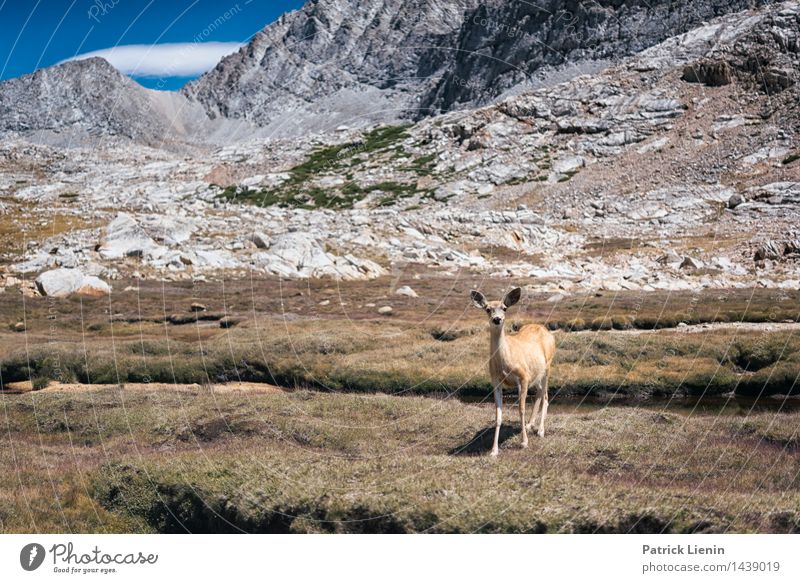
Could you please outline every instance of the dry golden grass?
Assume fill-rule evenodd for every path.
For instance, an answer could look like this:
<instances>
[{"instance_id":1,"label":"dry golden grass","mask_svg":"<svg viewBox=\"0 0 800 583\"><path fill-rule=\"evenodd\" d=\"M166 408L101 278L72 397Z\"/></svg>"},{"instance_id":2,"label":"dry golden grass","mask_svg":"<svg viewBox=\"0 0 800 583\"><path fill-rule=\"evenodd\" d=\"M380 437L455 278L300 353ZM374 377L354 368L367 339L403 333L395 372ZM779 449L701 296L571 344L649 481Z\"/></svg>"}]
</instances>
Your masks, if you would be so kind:
<instances>
[{"instance_id":1,"label":"dry golden grass","mask_svg":"<svg viewBox=\"0 0 800 583\"><path fill-rule=\"evenodd\" d=\"M7 197L4 202L10 206L0 214L0 257L11 259L21 256L24 251L23 245L32 241L37 241L75 230L90 228L98 225L80 215L61 212L47 212L31 203L23 203ZM63 200L73 200L69 197Z\"/></svg>"},{"instance_id":2,"label":"dry golden grass","mask_svg":"<svg viewBox=\"0 0 800 583\"><path fill-rule=\"evenodd\" d=\"M97 300L74 298L52 302L46 298L25 298L14 292L0 294L0 351L17 344L20 336L9 333L7 327L25 318L30 339L44 341L55 330L61 340L82 340L83 336L107 338L111 335L163 336L163 322L172 315L187 316L191 302L199 301L207 306L209 313L234 316L247 322L256 319L274 319L282 321L334 320L338 321L387 320L376 312L380 306L390 305L393 309L391 320L429 328L466 327L483 324L484 314L470 307L469 290L479 288L489 297L500 297L509 286L537 282L533 280L487 280L474 276L453 277L434 274L410 265L399 277L390 276L367 282L334 282L329 280L293 281L236 279L217 282L175 282L141 281L121 280L111 282L114 290L110 297ZM755 288L730 290L699 290L695 292L603 292L599 294L577 294L555 302L548 302L549 293L527 293L511 318L535 321L556 329L576 320L583 321L582 329L607 320L616 328L636 328L647 329L673 327L678 323L731 322L756 322L777 323L787 320L800 321L800 291ZM411 285L420 297L411 298L395 295L394 290L403 285ZM196 334L195 330L174 326L170 334Z\"/></svg>"},{"instance_id":3,"label":"dry golden grass","mask_svg":"<svg viewBox=\"0 0 800 583\"><path fill-rule=\"evenodd\" d=\"M102 390L76 393L44 392L2 397L6 431L0 455L5 470L0 478L0 523L4 532L93 532L97 531L222 532L790 532L800 529L800 490L797 439L798 413L749 412L727 415L622 407L574 409L554 407L545 439L535 439L528 450L519 449L518 422L513 412L502 433L503 445L499 459L488 458L493 413L488 406L417 397L339 395L304 392L265 394L213 394L200 388L192 392Z\"/></svg>"}]
</instances>

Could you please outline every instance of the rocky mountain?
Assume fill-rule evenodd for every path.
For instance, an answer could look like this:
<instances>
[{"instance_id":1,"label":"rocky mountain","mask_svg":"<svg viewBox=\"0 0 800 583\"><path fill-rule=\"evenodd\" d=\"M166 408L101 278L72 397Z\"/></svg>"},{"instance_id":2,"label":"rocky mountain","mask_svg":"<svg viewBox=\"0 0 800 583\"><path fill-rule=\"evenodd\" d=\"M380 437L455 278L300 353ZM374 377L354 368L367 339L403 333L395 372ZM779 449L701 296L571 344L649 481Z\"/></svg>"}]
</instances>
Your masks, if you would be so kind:
<instances>
[{"instance_id":1,"label":"rocky mountain","mask_svg":"<svg viewBox=\"0 0 800 583\"><path fill-rule=\"evenodd\" d=\"M32 74L0 83L0 135L5 137L26 136L40 142L66 146L95 142L101 138L124 138L156 147L168 147L198 140L207 141L235 135L235 125L222 121L212 122L201 108L178 93L149 90L122 74L103 58L94 58L68 62L36 71Z\"/></svg>"},{"instance_id":2,"label":"rocky mountain","mask_svg":"<svg viewBox=\"0 0 800 583\"><path fill-rule=\"evenodd\" d=\"M767 0L604 0L588 2L553 0L539 0L535 2L484 2L466 16L452 54L453 60L435 87L422 101L423 108L433 111L446 111L457 107L483 105L493 100L504 91L529 89L563 80L580 72L593 71L695 28L716 17L771 3ZM435 50L423 62L435 60Z\"/></svg>"},{"instance_id":3,"label":"rocky mountain","mask_svg":"<svg viewBox=\"0 0 800 583\"><path fill-rule=\"evenodd\" d=\"M362 126L415 115L422 96L431 91L451 60L440 56L437 63L421 63L433 46L452 47L468 10L476 8L479 0L380 0L365 2L354 0L310 0L302 9L288 14L256 35L248 45L221 61L215 69L184 88L183 93L204 106L210 115L246 119L268 128L273 135L294 135L308 130L329 131L342 124ZM421 75L423 67L430 70Z\"/></svg>"},{"instance_id":4,"label":"rocky mountain","mask_svg":"<svg viewBox=\"0 0 800 583\"><path fill-rule=\"evenodd\" d=\"M329 131L341 125L357 127L403 119L417 119L448 110L485 105L504 93L561 81L582 72L593 71L692 28L714 17L765 3L769 0L601 0L593 2L470 0L310 0L301 10L288 14L256 35L246 47L222 60L216 68L182 90L185 95L203 105L210 116L246 119L267 128L267 135L296 135L310 131Z\"/></svg>"},{"instance_id":5,"label":"rocky mountain","mask_svg":"<svg viewBox=\"0 0 800 583\"><path fill-rule=\"evenodd\" d=\"M61 64L0 84L0 136L32 136L44 143L73 145L111 136L159 147L223 143L256 137L279 137L329 132L341 126L362 127L401 120L416 120L442 112L485 105L502 96L569 79L581 73L594 71L700 24L705 20L754 5L767 4L770 0L600 0L592 3L539 0L535 3L499 0L311 0L300 10L287 14L257 34L247 46L222 60L217 67L178 93L147 90L97 58Z\"/></svg>"}]
</instances>

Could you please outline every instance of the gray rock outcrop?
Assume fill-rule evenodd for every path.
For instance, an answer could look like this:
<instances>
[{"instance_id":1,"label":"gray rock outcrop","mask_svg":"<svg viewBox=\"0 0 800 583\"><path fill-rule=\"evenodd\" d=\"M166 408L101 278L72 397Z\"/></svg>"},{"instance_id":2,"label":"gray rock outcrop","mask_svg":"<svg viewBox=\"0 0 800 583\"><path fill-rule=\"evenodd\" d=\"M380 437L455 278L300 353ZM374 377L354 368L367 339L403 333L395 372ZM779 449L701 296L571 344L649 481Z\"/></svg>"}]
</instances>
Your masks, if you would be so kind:
<instances>
[{"instance_id":1,"label":"gray rock outcrop","mask_svg":"<svg viewBox=\"0 0 800 583\"><path fill-rule=\"evenodd\" d=\"M379 265L369 260L357 258L350 254L339 256L325 251L310 233L292 232L276 237L268 252L258 252L253 257L256 265L265 269L268 273L290 278L327 277L349 280L372 279L386 273Z\"/></svg>"},{"instance_id":2,"label":"gray rock outcrop","mask_svg":"<svg viewBox=\"0 0 800 583\"><path fill-rule=\"evenodd\" d=\"M155 242L145 231L133 217L125 213L120 213L105 229L98 251L103 259L119 259L127 257L161 256L165 250Z\"/></svg>"},{"instance_id":3,"label":"gray rock outcrop","mask_svg":"<svg viewBox=\"0 0 800 583\"><path fill-rule=\"evenodd\" d=\"M0 137L18 135L35 137L37 141L62 146L72 146L95 143L101 138L124 139L156 147L179 147L229 138L238 134L248 136L250 132L239 132L240 124L210 120L203 109L177 92L149 90L118 71L105 59L94 57L65 63L38 70L31 74L0 82Z\"/></svg>"}]
</instances>

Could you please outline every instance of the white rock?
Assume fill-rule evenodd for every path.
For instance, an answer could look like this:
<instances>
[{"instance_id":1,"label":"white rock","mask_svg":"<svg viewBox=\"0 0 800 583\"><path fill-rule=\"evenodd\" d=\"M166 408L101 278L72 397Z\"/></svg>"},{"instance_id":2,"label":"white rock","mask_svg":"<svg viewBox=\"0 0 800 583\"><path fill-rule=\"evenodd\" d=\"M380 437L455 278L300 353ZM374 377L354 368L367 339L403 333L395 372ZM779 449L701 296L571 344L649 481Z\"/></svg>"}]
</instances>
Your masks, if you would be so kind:
<instances>
[{"instance_id":1,"label":"white rock","mask_svg":"<svg viewBox=\"0 0 800 583\"><path fill-rule=\"evenodd\" d=\"M195 254L194 265L198 267L212 269L227 269L241 267L242 265L230 251L224 250L197 250ZM178 255L178 259L181 263L185 262Z\"/></svg>"},{"instance_id":2,"label":"white rock","mask_svg":"<svg viewBox=\"0 0 800 583\"><path fill-rule=\"evenodd\" d=\"M749 165L752 165L771 158L782 158L786 156L790 153L790 149L785 147L764 147L749 155L742 158L742 162Z\"/></svg>"},{"instance_id":3,"label":"white rock","mask_svg":"<svg viewBox=\"0 0 800 583\"><path fill-rule=\"evenodd\" d=\"M572 156L570 157L562 158L554 162L552 168L556 173L565 174L574 172L585 166L586 163L584 158L580 156Z\"/></svg>"},{"instance_id":4,"label":"white rock","mask_svg":"<svg viewBox=\"0 0 800 583\"><path fill-rule=\"evenodd\" d=\"M408 297L416 298L418 295L411 287L407 286L402 286L395 291L395 294Z\"/></svg>"},{"instance_id":5,"label":"white rock","mask_svg":"<svg viewBox=\"0 0 800 583\"><path fill-rule=\"evenodd\" d=\"M162 215L145 215L138 218L139 221L145 233L157 242L168 245L175 245L188 241L196 228L194 221L180 217L174 217Z\"/></svg>"},{"instance_id":6,"label":"white rock","mask_svg":"<svg viewBox=\"0 0 800 583\"><path fill-rule=\"evenodd\" d=\"M244 187L251 188L260 186L265 179L265 175L255 175L241 180L240 185Z\"/></svg>"},{"instance_id":7,"label":"white rock","mask_svg":"<svg viewBox=\"0 0 800 583\"><path fill-rule=\"evenodd\" d=\"M67 297L76 291L82 284L84 277L83 273L76 269L65 269L67 268L48 271L41 274L35 280L36 285L40 293L44 296L59 298Z\"/></svg>"},{"instance_id":8,"label":"white rock","mask_svg":"<svg viewBox=\"0 0 800 583\"><path fill-rule=\"evenodd\" d=\"M662 137L645 144L637 149L637 153L643 154L662 149L665 146L671 141L668 137Z\"/></svg>"},{"instance_id":9,"label":"white rock","mask_svg":"<svg viewBox=\"0 0 800 583\"><path fill-rule=\"evenodd\" d=\"M161 254L163 250L144 230L134 218L125 213L121 213L105 228L98 251L103 259L120 259L124 257L144 257Z\"/></svg>"},{"instance_id":10,"label":"white rock","mask_svg":"<svg viewBox=\"0 0 800 583\"><path fill-rule=\"evenodd\" d=\"M76 292L79 295L86 297L100 297L108 295L111 293L111 288L107 283L95 276L85 276L80 286Z\"/></svg>"},{"instance_id":11,"label":"white rock","mask_svg":"<svg viewBox=\"0 0 800 583\"><path fill-rule=\"evenodd\" d=\"M39 275L35 281L37 288L42 295L57 298L64 298L74 294L90 297L97 297L108 295L112 289L107 283L94 276L86 276L78 269L61 268L45 272Z\"/></svg>"},{"instance_id":12,"label":"white rock","mask_svg":"<svg viewBox=\"0 0 800 583\"><path fill-rule=\"evenodd\" d=\"M310 233L297 231L281 235L275 238L268 252L261 252L253 255L253 262L270 273L286 277L309 278L329 277L348 280L371 279L386 273L377 263L349 255L339 256L326 252L319 243Z\"/></svg>"},{"instance_id":13,"label":"white rock","mask_svg":"<svg viewBox=\"0 0 800 583\"><path fill-rule=\"evenodd\" d=\"M668 251L665 255L661 256L656 261L661 264L677 268L683 262L683 257L682 257L673 251Z\"/></svg>"},{"instance_id":14,"label":"white rock","mask_svg":"<svg viewBox=\"0 0 800 583\"><path fill-rule=\"evenodd\" d=\"M257 248L263 249L267 249L270 247L271 241L269 237L265 234L261 232L256 232L251 235L250 240L255 244Z\"/></svg>"},{"instance_id":15,"label":"white rock","mask_svg":"<svg viewBox=\"0 0 800 583\"><path fill-rule=\"evenodd\" d=\"M702 261L696 258L693 258L686 255L680 265L681 269L701 269L704 265Z\"/></svg>"}]
</instances>

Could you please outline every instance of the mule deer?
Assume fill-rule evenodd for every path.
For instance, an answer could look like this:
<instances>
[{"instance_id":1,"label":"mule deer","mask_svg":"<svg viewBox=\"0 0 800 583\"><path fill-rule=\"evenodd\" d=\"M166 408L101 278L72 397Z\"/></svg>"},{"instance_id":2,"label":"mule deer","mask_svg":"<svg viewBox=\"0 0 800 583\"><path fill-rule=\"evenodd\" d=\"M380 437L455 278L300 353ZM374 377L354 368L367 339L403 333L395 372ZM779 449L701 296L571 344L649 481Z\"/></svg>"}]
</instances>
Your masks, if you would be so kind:
<instances>
[{"instance_id":1,"label":"mule deer","mask_svg":"<svg viewBox=\"0 0 800 583\"><path fill-rule=\"evenodd\" d=\"M521 296L521 288L514 288L506 294L502 301L487 302L483 294L477 291L470 292L474 306L486 311L490 321L490 353L489 368L496 406L496 424L491 455L496 456L499 452L499 438L502 422L503 386L518 388L520 417L522 428L522 447L528 447L528 429L533 429L535 417L541 412L538 427L538 436L544 437L544 425L548 407L548 381L551 363L555 350L555 341L553 335L543 326L536 324L525 325L514 334L507 335L504 330L504 323L506 310L517 303ZM529 387L535 385L537 392L530 421L526 426L525 419L526 399Z\"/></svg>"}]
</instances>

